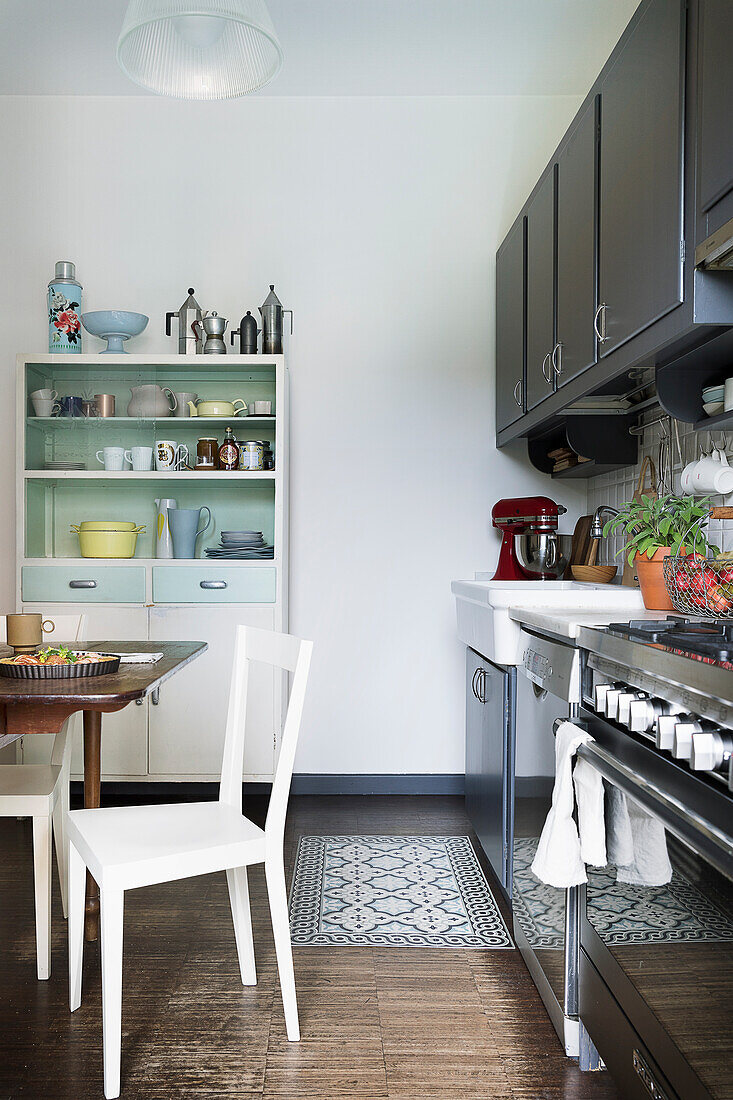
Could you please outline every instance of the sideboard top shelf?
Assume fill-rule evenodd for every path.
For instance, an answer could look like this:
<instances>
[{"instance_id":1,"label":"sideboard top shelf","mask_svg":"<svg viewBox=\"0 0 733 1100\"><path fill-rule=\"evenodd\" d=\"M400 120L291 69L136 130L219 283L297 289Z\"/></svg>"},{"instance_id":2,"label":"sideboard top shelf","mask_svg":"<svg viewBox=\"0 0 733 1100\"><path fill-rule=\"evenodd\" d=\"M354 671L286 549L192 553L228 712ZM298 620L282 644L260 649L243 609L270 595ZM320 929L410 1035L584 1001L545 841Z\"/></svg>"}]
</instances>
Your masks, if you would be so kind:
<instances>
[{"instance_id":1,"label":"sideboard top shelf","mask_svg":"<svg viewBox=\"0 0 733 1100\"><path fill-rule=\"evenodd\" d=\"M68 354L56 353L22 353L17 356L18 364L52 365L57 364L66 368L73 365L122 366L164 366L195 365L204 370L208 367L222 368L227 365L269 369L284 363L284 355L266 355L262 354L250 355L231 354L221 355L195 355L142 353L132 353L110 354L99 352L95 353Z\"/></svg>"}]
</instances>

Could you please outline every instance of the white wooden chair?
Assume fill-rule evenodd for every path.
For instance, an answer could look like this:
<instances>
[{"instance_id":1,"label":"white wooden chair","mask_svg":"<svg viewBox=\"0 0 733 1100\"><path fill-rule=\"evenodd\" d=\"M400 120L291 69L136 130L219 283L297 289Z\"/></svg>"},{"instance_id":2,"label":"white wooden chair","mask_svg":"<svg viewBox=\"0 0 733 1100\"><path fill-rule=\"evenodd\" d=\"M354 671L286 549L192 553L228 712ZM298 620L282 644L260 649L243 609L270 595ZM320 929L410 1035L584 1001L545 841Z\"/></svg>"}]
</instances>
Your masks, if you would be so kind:
<instances>
[{"instance_id":1,"label":"white wooden chair","mask_svg":"<svg viewBox=\"0 0 733 1100\"><path fill-rule=\"evenodd\" d=\"M63 913L67 914L67 858L68 844L65 825L69 806L69 787L72 732L80 719L77 714L66 721L54 740L49 764L0 764L0 817L31 817L33 821L33 842L37 973L39 979L49 979L51 966L50 939L52 852L52 835L55 840ZM83 615L53 615L55 629L44 636L44 645L62 641L81 641L85 632L87 618ZM5 616L0 616L3 637L5 633Z\"/></svg>"},{"instance_id":2,"label":"white wooden chair","mask_svg":"<svg viewBox=\"0 0 733 1100\"><path fill-rule=\"evenodd\" d=\"M257 984L248 891L247 866L264 862L288 1040L300 1039L283 858L283 843L286 811L313 644L284 634L241 626L237 628L218 802L76 810L69 815L69 935L70 1009L74 1012L81 1004L85 871L87 867L100 887L104 1078L105 1098L118 1097L120 1088L123 922L124 890L226 870L242 984ZM264 831L242 815L242 780L248 676L252 660L292 672L290 698Z\"/></svg>"}]
</instances>

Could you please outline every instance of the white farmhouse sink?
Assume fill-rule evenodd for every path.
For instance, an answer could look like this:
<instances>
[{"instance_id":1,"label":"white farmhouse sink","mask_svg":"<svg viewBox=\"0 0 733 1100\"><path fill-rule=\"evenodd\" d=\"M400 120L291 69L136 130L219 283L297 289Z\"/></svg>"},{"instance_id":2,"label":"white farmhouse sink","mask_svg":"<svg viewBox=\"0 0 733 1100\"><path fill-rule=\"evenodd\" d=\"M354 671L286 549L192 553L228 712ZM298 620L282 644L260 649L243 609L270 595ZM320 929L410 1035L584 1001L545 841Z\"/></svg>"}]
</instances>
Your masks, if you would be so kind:
<instances>
[{"instance_id":1,"label":"white farmhouse sink","mask_svg":"<svg viewBox=\"0 0 733 1100\"><path fill-rule=\"evenodd\" d=\"M520 624L510 617L510 611L520 608L546 608L569 613L577 610L588 623L588 613L597 613L599 622L608 621L608 613L641 612L643 607L640 590L619 585L589 584L572 581L539 581L526 583L521 581L466 580L452 582L451 588L456 598L458 634L461 641L495 663L509 665L520 663Z\"/></svg>"}]
</instances>

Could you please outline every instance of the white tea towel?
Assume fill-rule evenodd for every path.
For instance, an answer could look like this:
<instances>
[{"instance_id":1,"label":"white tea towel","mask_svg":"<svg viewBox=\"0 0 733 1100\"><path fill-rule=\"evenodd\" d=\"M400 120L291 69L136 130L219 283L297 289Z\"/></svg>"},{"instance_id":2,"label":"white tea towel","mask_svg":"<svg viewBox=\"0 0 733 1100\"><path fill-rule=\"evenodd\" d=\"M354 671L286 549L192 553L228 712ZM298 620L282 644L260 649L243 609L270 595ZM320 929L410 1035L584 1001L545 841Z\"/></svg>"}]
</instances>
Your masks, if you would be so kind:
<instances>
[{"instance_id":1,"label":"white tea towel","mask_svg":"<svg viewBox=\"0 0 733 1100\"><path fill-rule=\"evenodd\" d=\"M121 664L136 663L155 663L164 657L163 652L125 653L119 653L109 650L107 652L115 656L119 656Z\"/></svg>"},{"instance_id":2,"label":"white tea towel","mask_svg":"<svg viewBox=\"0 0 733 1100\"><path fill-rule=\"evenodd\" d=\"M651 815L637 802L609 782L608 786L607 821L608 861L617 865L617 882L645 886L661 886L671 882L672 868L667 849L666 834L664 827L658 819Z\"/></svg>"},{"instance_id":3,"label":"white tea towel","mask_svg":"<svg viewBox=\"0 0 733 1100\"><path fill-rule=\"evenodd\" d=\"M604 811L604 787L602 775L586 760L581 758L577 760L573 773L577 811L581 858L585 864L604 868L607 862L606 849L606 837Z\"/></svg>"},{"instance_id":4,"label":"white tea towel","mask_svg":"<svg viewBox=\"0 0 733 1100\"><path fill-rule=\"evenodd\" d=\"M578 830L573 819L574 801L572 774L572 761L578 746L593 739L586 731L568 721L560 724L556 732L555 749L555 781L552 798L552 805L542 830L531 870L542 881L559 889L586 882L587 878L581 852Z\"/></svg>"}]
</instances>

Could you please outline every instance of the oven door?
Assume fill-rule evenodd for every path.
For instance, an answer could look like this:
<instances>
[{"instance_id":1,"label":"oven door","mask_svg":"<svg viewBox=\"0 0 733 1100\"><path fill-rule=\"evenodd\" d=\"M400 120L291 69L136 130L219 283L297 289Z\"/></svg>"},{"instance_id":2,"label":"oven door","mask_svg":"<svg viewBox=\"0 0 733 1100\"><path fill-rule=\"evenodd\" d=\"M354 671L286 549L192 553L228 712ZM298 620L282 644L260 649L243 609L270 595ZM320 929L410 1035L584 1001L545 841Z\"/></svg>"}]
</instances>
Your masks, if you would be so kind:
<instances>
[{"instance_id":1,"label":"oven door","mask_svg":"<svg viewBox=\"0 0 733 1100\"><path fill-rule=\"evenodd\" d=\"M595 716L582 712L580 721L596 739L577 753L604 776L608 867L588 870L588 881L580 900L579 1013L583 1024L614 1077L623 1097L633 1100L729 1100L733 1095L733 860L731 805L725 791L698 777Z\"/></svg>"}]
</instances>

